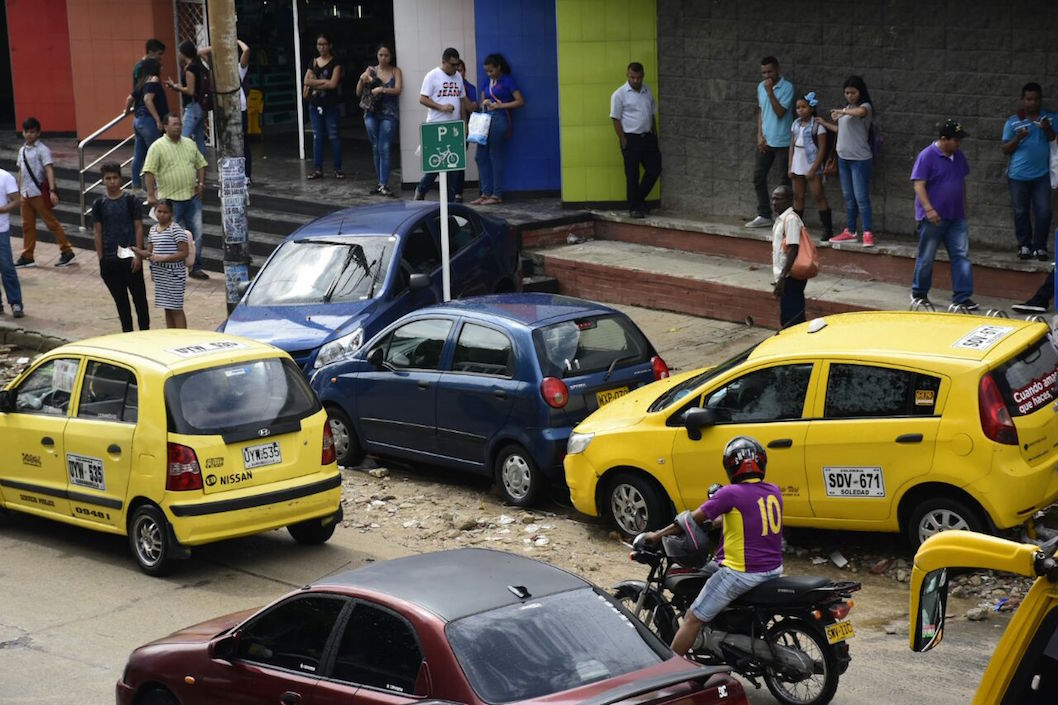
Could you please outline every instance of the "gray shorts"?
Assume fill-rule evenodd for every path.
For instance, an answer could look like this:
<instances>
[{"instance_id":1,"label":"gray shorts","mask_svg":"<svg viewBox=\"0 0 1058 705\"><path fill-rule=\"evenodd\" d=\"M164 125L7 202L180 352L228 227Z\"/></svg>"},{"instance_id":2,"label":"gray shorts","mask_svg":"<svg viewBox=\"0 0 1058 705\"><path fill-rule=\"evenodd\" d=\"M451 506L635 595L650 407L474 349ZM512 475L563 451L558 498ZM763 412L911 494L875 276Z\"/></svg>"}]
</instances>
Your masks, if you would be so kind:
<instances>
[{"instance_id":1,"label":"gray shorts","mask_svg":"<svg viewBox=\"0 0 1058 705\"><path fill-rule=\"evenodd\" d=\"M709 623L732 601L749 590L770 579L782 576L782 566L771 571L755 573L748 573L731 569L722 565L707 581L689 609L702 623Z\"/></svg>"}]
</instances>

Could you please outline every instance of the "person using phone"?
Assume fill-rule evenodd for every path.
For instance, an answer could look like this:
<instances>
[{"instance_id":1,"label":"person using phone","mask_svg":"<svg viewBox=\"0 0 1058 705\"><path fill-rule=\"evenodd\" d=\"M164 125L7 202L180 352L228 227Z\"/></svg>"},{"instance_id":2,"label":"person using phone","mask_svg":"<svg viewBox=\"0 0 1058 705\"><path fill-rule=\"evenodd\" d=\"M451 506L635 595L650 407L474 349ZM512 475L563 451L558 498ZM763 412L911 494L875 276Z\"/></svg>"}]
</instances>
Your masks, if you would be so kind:
<instances>
[{"instance_id":1,"label":"person using phone","mask_svg":"<svg viewBox=\"0 0 1058 705\"><path fill-rule=\"evenodd\" d=\"M1051 258L1047 248L1052 216L1050 197L1050 143L1056 136L1054 129L1055 114L1042 108L1042 89L1038 83L1030 82L1023 86L1021 95L1022 107L1008 118L1004 126L1001 148L1004 155L1009 156L1008 179L1012 202L1019 259L1035 258L1045 262ZM1030 206L1035 225L1030 221Z\"/></svg>"}]
</instances>

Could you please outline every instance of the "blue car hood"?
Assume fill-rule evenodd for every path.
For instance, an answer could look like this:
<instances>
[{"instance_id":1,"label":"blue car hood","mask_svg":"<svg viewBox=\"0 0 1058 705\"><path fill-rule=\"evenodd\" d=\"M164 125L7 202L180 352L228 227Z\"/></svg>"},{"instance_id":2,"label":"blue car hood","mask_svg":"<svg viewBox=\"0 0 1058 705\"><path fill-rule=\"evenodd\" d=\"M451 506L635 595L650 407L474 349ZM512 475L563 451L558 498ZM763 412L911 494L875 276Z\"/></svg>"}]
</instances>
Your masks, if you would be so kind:
<instances>
[{"instance_id":1,"label":"blue car hood","mask_svg":"<svg viewBox=\"0 0 1058 705\"><path fill-rule=\"evenodd\" d=\"M223 331L230 334L243 336L271 344L288 352L311 350L319 347L331 339L352 331L374 307L375 300L367 300L360 302L348 302L336 304L323 304L280 306L247 306L242 303L238 305L224 325Z\"/></svg>"}]
</instances>

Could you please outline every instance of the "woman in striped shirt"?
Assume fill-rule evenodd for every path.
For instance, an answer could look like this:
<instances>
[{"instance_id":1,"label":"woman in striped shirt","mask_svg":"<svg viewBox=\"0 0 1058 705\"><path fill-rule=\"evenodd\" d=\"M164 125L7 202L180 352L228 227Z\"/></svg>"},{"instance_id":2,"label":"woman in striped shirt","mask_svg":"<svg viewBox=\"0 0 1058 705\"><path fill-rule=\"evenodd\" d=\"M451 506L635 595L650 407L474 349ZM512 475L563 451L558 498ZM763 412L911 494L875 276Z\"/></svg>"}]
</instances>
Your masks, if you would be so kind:
<instances>
[{"instance_id":1,"label":"woman in striped shirt","mask_svg":"<svg viewBox=\"0 0 1058 705\"><path fill-rule=\"evenodd\" d=\"M169 199L161 199L155 206L155 216L158 222L149 229L148 249L137 252L150 262L154 291L155 306L164 309L167 328L187 328L187 322L183 307L187 273L187 266L185 262L189 253L188 234L180 225L172 221L173 205Z\"/></svg>"}]
</instances>

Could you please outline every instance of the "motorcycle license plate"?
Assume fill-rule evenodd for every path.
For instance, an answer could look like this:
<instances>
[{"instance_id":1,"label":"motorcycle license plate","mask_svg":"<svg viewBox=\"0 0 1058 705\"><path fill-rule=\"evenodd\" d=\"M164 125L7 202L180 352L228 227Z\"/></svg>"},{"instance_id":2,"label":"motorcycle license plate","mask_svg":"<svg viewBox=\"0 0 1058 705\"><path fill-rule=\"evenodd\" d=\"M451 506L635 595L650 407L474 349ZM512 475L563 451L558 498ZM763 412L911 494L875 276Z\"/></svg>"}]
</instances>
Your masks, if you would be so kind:
<instances>
[{"instance_id":1,"label":"motorcycle license plate","mask_svg":"<svg viewBox=\"0 0 1058 705\"><path fill-rule=\"evenodd\" d=\"M827 626L825 629L829 644L834 644L845 640L854 636L854 632L853 627L850 621L841 621Z\"/></svg>"}]
</instances>

